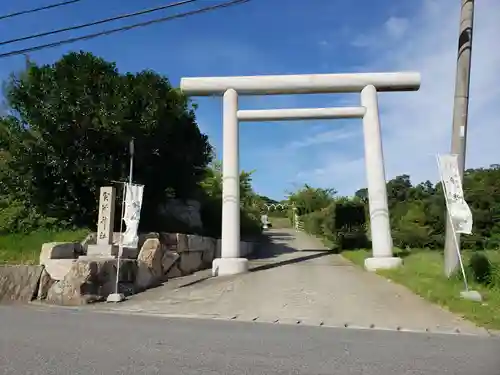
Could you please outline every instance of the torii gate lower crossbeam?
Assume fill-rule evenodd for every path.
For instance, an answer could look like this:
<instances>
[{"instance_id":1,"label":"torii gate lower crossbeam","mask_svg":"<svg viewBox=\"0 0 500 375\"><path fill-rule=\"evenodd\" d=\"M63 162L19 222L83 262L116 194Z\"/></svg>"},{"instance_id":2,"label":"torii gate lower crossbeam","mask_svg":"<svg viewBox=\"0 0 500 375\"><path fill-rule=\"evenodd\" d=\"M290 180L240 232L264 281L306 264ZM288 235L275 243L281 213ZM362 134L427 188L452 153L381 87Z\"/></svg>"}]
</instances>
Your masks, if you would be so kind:
<instances>
[{"instance_id":1,"label":"torii gate lower crossbeam","mask_svg":"<svg viewBox=\"0 0 500 375\"><path fill-rule=\"evenodd\" d=\"M219 77L182 78L180 87L186 95L196 96L223 95L223 192L221 257L213 261L213 276L243 273L248 271L248 260L240 257L240 206L239 183L239 121L265 121L319 119L362 118L363 122L366 174L367 180L372 248L372 257L365 260L365 268L369 270L385 269L397 267L402 263L401 259L393 256L393 247L388 208L385 174L379 116L377 91L417 91L420 86L420 73L363 73L359 74L291 75L277 76ZM348 92L361 92L361 107L262 110L238 110L238 93L249 95L321 93L345 93Z\"/></svg>"}]
</instances>

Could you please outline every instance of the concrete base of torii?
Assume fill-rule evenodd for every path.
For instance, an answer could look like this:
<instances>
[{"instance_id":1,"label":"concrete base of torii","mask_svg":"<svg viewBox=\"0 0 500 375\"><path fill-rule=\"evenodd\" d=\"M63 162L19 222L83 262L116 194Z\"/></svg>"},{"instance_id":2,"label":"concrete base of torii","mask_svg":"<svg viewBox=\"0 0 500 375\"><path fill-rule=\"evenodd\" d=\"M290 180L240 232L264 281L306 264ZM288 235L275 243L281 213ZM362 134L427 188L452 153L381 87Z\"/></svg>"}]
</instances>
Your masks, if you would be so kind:
<instances>
[{"instance_id":1,"label":"concrete base of torii","mask_svg":"<svg viewBox=\"0 0 500 375\"><path fill-rule=\"evenodd\" d=\"M248 272L249 268L248 259L244 258L215 258L212 263L212 276L225 276L239 274Z\"/></svg>"},{"instance_id":2,"label":"concrete base of torii","mask_svg":"<svg viewBox=\"0 0 500 375\"><path fill-rule=\"evenodd\" d=\"M373 257L371 258L367 258L364 263L365 269L369 271L373 271L397 268L401 266L403 262L401 258L397 257Z\"/></svg>"}]
</instances>

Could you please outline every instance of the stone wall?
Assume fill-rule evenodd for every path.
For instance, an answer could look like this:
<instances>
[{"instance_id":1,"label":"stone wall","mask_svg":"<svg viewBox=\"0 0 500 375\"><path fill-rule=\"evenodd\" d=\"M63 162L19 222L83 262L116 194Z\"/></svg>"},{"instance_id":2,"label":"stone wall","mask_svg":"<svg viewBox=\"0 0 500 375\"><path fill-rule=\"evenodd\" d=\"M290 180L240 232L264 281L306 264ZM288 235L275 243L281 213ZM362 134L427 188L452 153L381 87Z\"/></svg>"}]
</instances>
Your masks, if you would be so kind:
<instances>
[{"instance_id":1,"label":"stone wall","mask_svg":"<svg viewBox=\"0 0 500 375\"><path fill-rule=\"evenodd\" d=\"M146 289L169 279L188 275L212 267L212 262L215 258L220 257L220 241L213 238L195 235L175 233L152 233L140 236L139 245L141 248L137 259L138 267L138 273L136 285L139 290ZM242 256L247 257L253 252L254 244L249 242L241 242Z\"/></svg>"},{"instance_id":2,"label":"stone wall","mask_svg":"<svg viewBox=\"0 0 500 375\"><path fill-rule=\"evenodd\" d=\"M4 265L0 267L0 303L24 302L28 302L35 298L36 298L39 281L44 268L43 266L29 265Z\"/></svg>"},{"instance_id":3,"label":"stone wall","mask_svg":"<svg viewBox=\"0 0 500 375\"><path fill-rule=\"evenodd\" d=\"M35 299L53 304L66 305L81 305L105 300L109 294L115 292L116 282L117 260L112 258L99 258L85 257L87 246L95 243L96 234L92 233L81 243L67 243L55 242L43 244L40 254L39 266L7 266L0 269L0 300L17 300L26 302ZM139 236L139 249L137 259L121 259L118 285L119 293L130 295L159 285L170 279L185 276L201 270L211 268L213 259L220 257L220 241L213 238L179 233L146 233ZM253 243L241 242L242 257L249 256L253 251ZM114 233L114 242L119 242L119 233Z\"/></svg>"}]
</instances>

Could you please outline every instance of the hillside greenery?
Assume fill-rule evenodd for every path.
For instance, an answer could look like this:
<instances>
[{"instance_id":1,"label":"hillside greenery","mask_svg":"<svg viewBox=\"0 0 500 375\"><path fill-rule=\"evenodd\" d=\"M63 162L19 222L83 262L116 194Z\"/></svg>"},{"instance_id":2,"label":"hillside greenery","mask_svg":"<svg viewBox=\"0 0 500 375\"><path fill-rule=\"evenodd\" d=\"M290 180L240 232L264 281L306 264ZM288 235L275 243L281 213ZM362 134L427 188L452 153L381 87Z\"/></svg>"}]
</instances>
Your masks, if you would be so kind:
<instances>
[{"instance_id":1,"label":"hillside greenery","mask_svg":"<svg viewBox=\"0 0 500 375\"><path fill-rule=\"evenodd\" d=\"M408 175L401 175L387 182L387 187L389 211L395 247L442 249L444 245L445 213L446 208L441 183L434 184L429 181L413 186ZM355 232L360 235L369 238L367 189L361 189L352 197L339 197L333 189L314 188L307 185L290 195L289 201L294 203L303 222L308 231L326 238L335 243L339 230L348 233ZM472 169L466 171L464 175L464 190L465 198L472 210L474 219L473 235L462 236L462 247L466 249L498 249L500 245L500 165L493 165L488 168ZM364 215L361 214L363 208Z\"/></svg>"},{"instance_id":2,"label":"hillside greenery","mask_svg":"<svg viewBox=\"0 0 500 375\"><path fill-rule=\"evenodd\" d=\"M409 175L401 175L387 182L388 201L394 246L404 256L420 252L440 254L444 246L446 207L441 183L433 184L430 180L413 186ZM461 235L461 246L464 251L467 262L467 272L473 281L491 287L500 289L500 165L492 165L488 168L469 169L464 174L464 190L465 198L472 210L474 222L472 235ZM338 252L355 249L370 248L370 235L367 189L358 190L353 197L339 197L333 189L321 189L306 185L290 195L289 200L297 207L304 230L325 240L325 242Z\"/></svg>"},{"instance_id":3,"label":"hillside greenery","mask_svg":"<svg viewBox=\"0 0 500 375\"><path fill-rule=\"evenodd\" d=\"M120 73L115 64L87 52L74 52L65 55L52 64L39 65L29 60L22 72L16 72L4 83L5 111L0 120L0 234L7 244L5 237L33 233L42 238L41 232L50 233L63 230L95 230L97 216L99 188L127 180L129 168L129 141L135 139L134 183L145 184L140 231L175 231L179 225L162 216L157 208L173 198L180 200L194 199L201 203L201 213L206 227L202 234L220 236L220 216L222 179L218 163L214 158L213 148L205 134L201 133L196 121L194 105L164 76L152 71ZM251 186L251 173L243 172L241 181L242 209L242 236L260 234L259 220L251 201L258 198ZM119 223L121 210L118 195L115 222L115 228Z\"/></svg>"}]
</instances>

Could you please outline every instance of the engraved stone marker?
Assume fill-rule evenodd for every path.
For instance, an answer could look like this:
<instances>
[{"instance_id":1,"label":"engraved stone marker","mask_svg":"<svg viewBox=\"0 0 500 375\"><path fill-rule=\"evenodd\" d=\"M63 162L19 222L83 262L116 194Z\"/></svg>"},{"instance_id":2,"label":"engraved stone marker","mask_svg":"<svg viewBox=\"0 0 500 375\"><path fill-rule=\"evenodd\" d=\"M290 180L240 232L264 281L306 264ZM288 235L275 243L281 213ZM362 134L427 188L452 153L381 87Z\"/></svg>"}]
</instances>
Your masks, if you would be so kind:
<instances>
[{"instance_id":1,"label":"engraved stone marker","mask_svg":"<svg viewBox=\"0 0 500 375\"><path fill-rule=\"evenodd\" d=\"M100 192L99 209L97 233L97 245L108 245L112 244L113 234L113 225L115 209L116 188L107 186L105 187L101 187Z\"/></svg>"},{"instance_id":2,"label":"engraved stone marker","mask_svg":"<svg viewBox=\"0 0 500 375\"><path fill-rule=\"evenodd\" d=\"M87 256L81 256L81 259L97 257L102 258L117 257L118 248L112 244L113 240L113 228L115 209L116 188L112 187L106 186L100 188L99 210L97 226L97 239L95 245L89 245L87 249Z\"/></svg>"}]
</instances>

